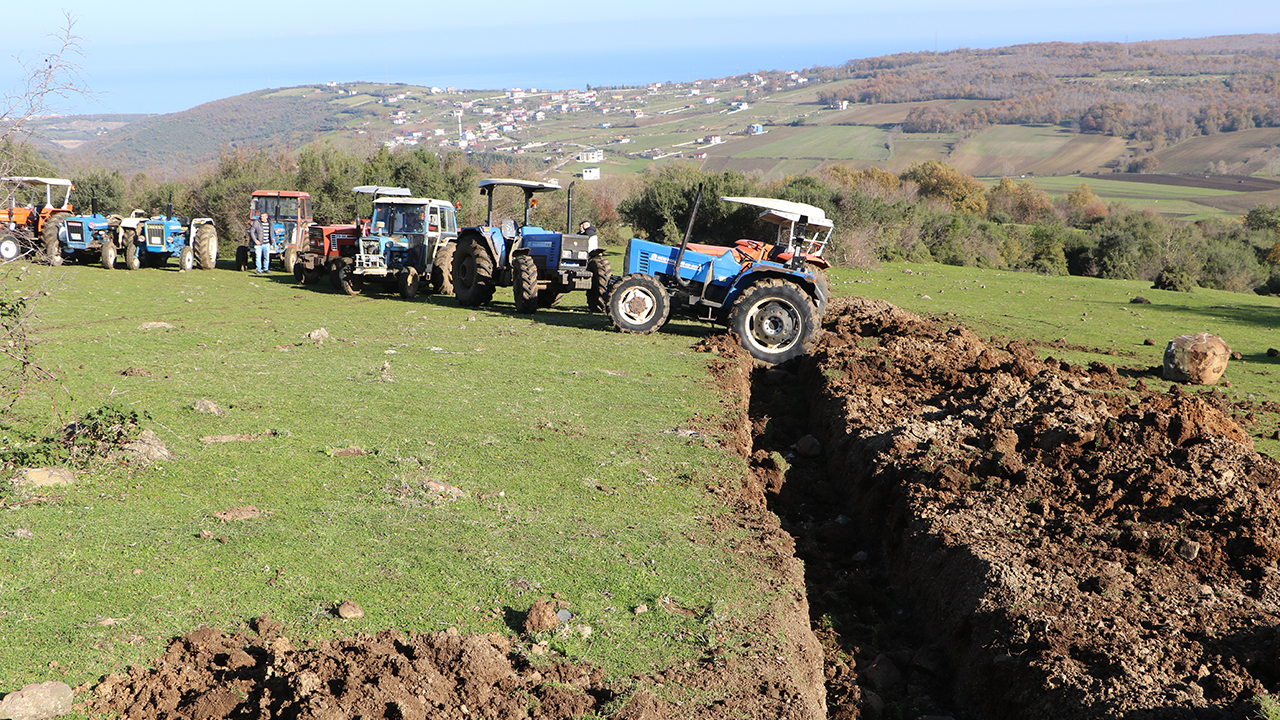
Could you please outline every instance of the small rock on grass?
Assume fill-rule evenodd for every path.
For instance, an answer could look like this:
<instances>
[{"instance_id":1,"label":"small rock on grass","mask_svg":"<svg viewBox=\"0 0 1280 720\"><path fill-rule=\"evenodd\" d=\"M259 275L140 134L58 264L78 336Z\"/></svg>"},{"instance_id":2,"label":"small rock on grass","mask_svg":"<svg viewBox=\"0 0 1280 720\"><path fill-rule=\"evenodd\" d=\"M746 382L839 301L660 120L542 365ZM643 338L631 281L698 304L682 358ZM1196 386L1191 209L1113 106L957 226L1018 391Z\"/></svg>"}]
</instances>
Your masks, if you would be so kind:
<instances>
[{"instance_id":1,"label":"small rock on grass","mask_svg":"<svg viewBox=\"0 0 1280 720\"><path fill-rule=\"evenodd\" d=\"M19 483L33 487L45 487L65 485L74 485L76 477L74 471L64 468L49 467L45 468L23 468Z\"/></svg>"},{"instance_id":2,"label":"small rock on grass","mask_svg":"<svg viewBox=\"0 0 1280 720\"><path fill-rule=\"evenodd\" d=\"M208 413L220 416L224 414L223 409L216 403L207 399L201 398L195 402L193 406L196 411L204 413Z\"/></svg>"},{"instance_id":3,"label":"small rock on grass","mask_svg":"<svg viewBox=\"0 0 1280 720\"><path fill-rule=\"evenodd\" d=\"M350 600L345 600L337 606L335 613L342 619L358 619L364 617L364 611L358 603Z\"/></svg>"}]
</instances>

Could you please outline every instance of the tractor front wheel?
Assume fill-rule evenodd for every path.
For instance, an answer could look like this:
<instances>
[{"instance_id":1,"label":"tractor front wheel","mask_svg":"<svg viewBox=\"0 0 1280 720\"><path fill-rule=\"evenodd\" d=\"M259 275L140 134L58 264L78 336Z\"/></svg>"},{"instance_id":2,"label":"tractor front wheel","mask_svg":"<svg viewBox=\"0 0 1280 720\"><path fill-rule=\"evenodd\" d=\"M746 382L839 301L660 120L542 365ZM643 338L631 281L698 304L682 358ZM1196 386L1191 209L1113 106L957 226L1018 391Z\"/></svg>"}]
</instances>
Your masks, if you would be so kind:
<instances>
[{"instance_id":1,"label":"tractor front wheel","mask_svg":"<svg viewBox=\"0 0 1280 720\"><path fill-rule=\"evenodd\" d=\"M127 227L122 234L122 242L124 251L126 268L129 270L138 270L141 266L141 248L137 241L136 231Z\"/></svg>"},{"instance_id":2,"label":"tractor front wheel","mask_svg":"<svg viewBox=\"0 0 1280 720\"><path fill-rule=\"evenodd\" d=\"M420 285L421 277L418 271L415 267L409 266L400 272L398 276L399 293L402 298L407 299L412 299L416 297L418 293Z\"/></svg>"},{"instance_id":3,"label":"tractor front wheel","mask_svg":"<svg viewBox=\"0 0 1280 720\"><path fill-rule=\"evenodd\" d=\"M816 285L825 300L815 300L818 321L824 316L827 302L830 298L830 282L825 271L813 263L806 263L804 270L814 275Z\"/></svg>"},{"instance_id":4,"label":"tractor front wheel","mask_svg":"<svg viewBox=\"0 0 1280 720\"><path fill-rule=\"evenodd\" d=\"M495 289L494 272L494 261L479 237L470 236L459 240L453 256L452 271L454 291L461 306L474 307L488 303L492 298Z\"/></svg>"},{"instance_id":5,"label":"tractor front wheel","mask_svg":"<svg viewBox=\"0 0 1280 720\"><path fill-rule=\"evenodd\" d=\"M532 257L528 255L518 255L512 259L512 282L515 310L519 313L534 313L538 308L538 292L537 267Z\"/></svg>"},{"instance_id":6,"label":"tractor front wheel","mask_svg":"<svg viewBox=\"0 0 1280 720\"><path fill-rule=\"evenodd\" d=\"M670 297L666 290L653 276L637 273L633 273L624 277L608 291L607 309L611 321L618 330L629 333L648 334L660 329L668 321L671 307Z\"/></svg>"},{"instance_id":7,"label":"tractor front wheel","mask_svg":"<svg viewBox=\"0 0 1280 720\"><path fill-rule=\"evenodd\" d=\"M297 249L292 246L287 246L282 254L282 259L283 271L289 274L293 274L295 265L297 261Z\"/></svg>"},{"instance_id":8,"label":"tractor front wheel","mask_svg":"<svg viewBox=\"0 0 1280 720\"><path fill-rule=\"evenodd\" d=\"M587 292L587 304L590 312L606 312L604 294L612 277L611 264L607 258L599 256L589 259L587 266L591 274L591 285Z\"/></svg>"},{"instance_id":9,"label":"tractor front wheel","mask_svg":"<svg viewBox=\"0 0 1280 720\"><path fill-rule=\"evenodd\" d=\"M453 260L456 246L453 242L448 242L438 248L434 258L430 279L430 285L433 292L444 294L454 294L454 286L452 274Z\"/></svg>"},{"instance_id":10,"label":"tractor front wheel","mask_svg":"<svg viewBox=\"0 0 1280 720\"><path fill-rule=\"evenodd\" d=\"M0 261L7 262L17 258L21 253L21 248L16 238L13 235L7 234L0 238Z\"/></svg>"},{"instance_id":11,"label":"tractor front wheel","mask_svg":"<svg viewBox=\"0 0 1280 720\"><path fill-rule=\"evenodd\" d=\"M730 328L739 338L741 344L754 358L770 363L781 363L804 354L817 329L816 311L807 293L794 283L778 279L767 279L752 285L734 302L729 318Z\"/></svg>"},{"instance_id":12,"label":"tractor front wheel","mask_svg":"<svg viewBox=\"0 0 1280 720\"><path fill-rule=\"evenodd\" d=\"M114 268L115 261L117 256L117 250L112 238L108 238L102 243L101 250L101 263L102 267L109 270Z\"/></svg>"},{"instance_id":13,"label":"tractor front wheel","mask_svg":"<svg viewBox=\"0 0 1280 720\"><path fill-rule=\"evenodd\" d=\"M342 263L337 266L335 273L335 285L348 295L353 296L358 296L362 293L363 287L363 280L360 276L352 274L348 263Z\"/></svg>"},{"instance_id":14,"label":"tractor front wheel","mask_svg":"<svg viewBox=\"0 0 1280 720\"><path fill-rule=\"evenodd\" d=\"M193 238L193 243L196 265L202 270L215 269L217 259L217 236L215 226L211 223L207 223L198 227Z\"/></svg>"},{"instance_id":15,"label":"tractor front wheel","mask_svg":"<svg viewBox=\"0 0 1280 720\"><path fill-rule=\"evenodd\" d=\"M195 262L195 253L191 246L187 245L182 247L179 252L179 270L182 272L187 272L193 269Z\"/></svg>"}]
</instances>

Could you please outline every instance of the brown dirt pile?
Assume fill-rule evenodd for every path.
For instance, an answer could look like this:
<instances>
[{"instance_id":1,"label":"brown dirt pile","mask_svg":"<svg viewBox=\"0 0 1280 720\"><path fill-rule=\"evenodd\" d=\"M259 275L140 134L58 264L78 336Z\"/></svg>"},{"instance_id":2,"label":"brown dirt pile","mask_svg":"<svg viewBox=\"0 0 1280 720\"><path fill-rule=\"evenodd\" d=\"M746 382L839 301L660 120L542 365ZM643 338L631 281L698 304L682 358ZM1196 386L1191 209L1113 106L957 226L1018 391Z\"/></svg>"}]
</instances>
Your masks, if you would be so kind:
<instances>
[{"instance_id":1,"label":"brown dirt pile","mask_svg":"<svg viewBox=\"0 0 1280 720\"><path fill-rule=\"evenodd\" d=\"M510 640L501 636L464 636L448 632L404 636L394 630L327 641L311 648L295 649L276 623L259 618L259 638L226 634L204 627L175 640L152 668L133 667L124 675L110 675L99 684L87 703L90 714L118 713L133 720L202 720L206 718L289 718L345 720L351 718L569 718L592 712L615 695L600 686L600 673L556 662L541 662L537 668L512 650Z\"/></svg>"},{"instance_id":2,"label":"brown dirt pile","mask_svg":"<svg viewBox=\"0 0 1280 720\"><path fill-rule=\"evenodd\" d=\"M816 619L846 633L827 643L856 662L856 684L847 669L827 667L832 716L865 715L869 689L905 714L939 712L974 718L1240 717L1252 695L1280 688L1280 575L1276 561L1280 554L1280 464L1256 453L1233 408L1219 393L1154 392L1100 362L1085 368L1039 359L1026 346L989 344L964 327L945 327L877 301L855 300L832 307L824 337L800 370L807 390L808 429L824 444L824 460L777 469L775 505L805 558ZM756 466L776 468L780 461L758 442ZM766 421L789 439L802 432L773 417ZM882 584L872 598L868 579Z\"/></svg>"}]
</instances>

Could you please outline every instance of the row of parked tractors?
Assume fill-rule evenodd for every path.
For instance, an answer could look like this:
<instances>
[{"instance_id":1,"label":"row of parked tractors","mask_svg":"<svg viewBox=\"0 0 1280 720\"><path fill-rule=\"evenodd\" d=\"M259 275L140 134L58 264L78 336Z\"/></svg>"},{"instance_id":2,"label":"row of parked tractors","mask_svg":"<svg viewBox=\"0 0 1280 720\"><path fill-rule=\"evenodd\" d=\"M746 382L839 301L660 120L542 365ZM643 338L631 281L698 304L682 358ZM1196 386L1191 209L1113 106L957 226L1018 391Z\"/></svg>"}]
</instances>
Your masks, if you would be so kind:
<instances>
[{"instance_id":1,"label":"row of parked tractors","mask_svg":"<svg viewBox=\"0 0 1280 720\"><path fill-rule=\"evenodd\" d=\"M333 286L353 296L377 289L411 299L424 291L455 295L460 306L473 307L489 303L498 287L512 287L516 312L529 313L555 305L568 291L585 290L590 311L607 313L614 327L624 332L645 334L660 330L674 315L727 325L755 358L774 364L803 354L816 332L829 293L822 254L834 228L821 209L805 204L768 198L726 197L721 200L753 206L773 236L766 241L743 239L728 247L689 242L703 191L698 191L682 242L676 246L632 238L625 252L623 273L616 276L595 237L573 232L573 185L568 188L566 230L560 233L530 223L538 195L563 189L555 183L500 178L480 180L479 191L488 201L484 225L459 228L453 202L413 196L407 188L360 186L352 191L373 198L370 218L340 225L314 224L308 193L292 191L256 191L251 196L249 219L268 216L273 257L302 284L312 285L327 276ZM182 270L214 268L217 260L217 236L210 218L144 217L73 213L69 203L70 181L44 178L0 178L0 182L38 195L21 204L11 192L8 207L0 211L0 261L29 252L42 255L55 265L69 259L97 261L110 270L121 255L128 269L161 265L174 256ZM523 194L523 219L495 219L495 193L514 191ZM237 270L251 266L246 242L236 249Z\"/></svg>"}]
</instances>

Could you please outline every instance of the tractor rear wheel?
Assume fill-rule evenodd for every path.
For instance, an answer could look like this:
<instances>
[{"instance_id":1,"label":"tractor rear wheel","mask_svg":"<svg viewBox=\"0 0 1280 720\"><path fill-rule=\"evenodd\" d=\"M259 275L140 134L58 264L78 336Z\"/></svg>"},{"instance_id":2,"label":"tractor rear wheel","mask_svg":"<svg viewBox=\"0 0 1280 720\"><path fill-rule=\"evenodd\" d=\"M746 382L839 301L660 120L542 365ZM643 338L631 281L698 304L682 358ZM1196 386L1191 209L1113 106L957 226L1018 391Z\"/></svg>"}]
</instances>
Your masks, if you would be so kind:
<instances>
[{"instance_id":1,"label":"tractor rear wheel","mask_svg":"<svg viewBox=\"0 0 1280 720\"><path fill-rule=\"evenodd\" d=\"M648 334L660 329L668 321L671 307L670 297L666 290L653 276L634 272L624 277L609 290L607 308L611 321L618 330L629 333Z\"/></svg>"},{"instance_id":2,"label":"tractor rear wheel","mask_svg":"<svg viewBox=\"0 0 1280 720\"><path fill-rule=\"evenodd\" d=\"M729 327L738 336L742 346L755 358L770 363L781 363L804 354L818 327L815 309L807 293L795 283L777 279L767 279L756 283L744 291L734 303L729 316Z\"/></svg>"},{"instance_id":3,"label":"tractor rear wheel","mask_svg":"<svg viewBox=\"0 0 1280 720\"><path fill-rule=\"evenodd\" d=\"M538 291L537 268L533 258L528 255L517 255L512 260L512 282L515 310L519 313L534 313L538 308Z\"/></svg>"},{"instance_id":4,"label":"tractor rear wheel","mask_svg":"<svg viewBox=\"0 0 1280 720\"><path fill-rule=\"evenodd\" d=\"M195 263L194 261L195 255L194 251L190 245L186 245L181 248L179 252L179 270L182 272L187 272L193 269Z\"/></svg>"},{"instance_id":5,"label":"tractor rear wheel","mask_svg":"<svg viewBox=\"0 0 1280 720\"><path fill-rule=\"evenodd\" d=\"M494 269L494 262L487 249L478 237L470 236L458 241L453 257L452 274L454 290L460 305L468 307L480 306L489 302L492 298L495 288L493 273Z\"/></svg>"},{"instance_id":6,"label":"tractor rear wheel","mask_svg":"<svg viewBox=\"0 0 1280 720\"><path fill-rule=\"evenodd\" d=\"M117 252L116 247L112 238L108 238L102 243L101 250L101 263L102 267L109 270L114 268Z\"/></svg>"},{"instance_id":7,"label":"tractor rear wheel","mask_svg":"<svg viewBox=\"0 0 1280 720\"><path fill-rule=\"evenodd\" d=\"M433 292L444 294L454 294L454 286L452 272L453 260L455 252L456 243L448 242L438 248L433 261L433 267L431 272L430 283Z\"/></svg>"},{"instance_id":8,"label":"tractor rear wheel","mask_svg":"<svg viewBox=\"0 0 1280 720\"><path fill-rule=\"evenodd\" d=\"M136 230L127 227L122 234L122 242L124 251L126 268L129 270L138 270L141 266L141 248L137 241Z\"/></svg>"},{"instance_id":9,"label":"tractor rear wheel","mask_svg":"<svg viewBox=\"0 0 1280 720\"><path fill-rule=\"evenodd\" d=\"M45 222L41 232L41 236L44 243L47 260L50 265L58 266L62 264L61 241L58 232L70 215L70 213L53 213Z\"/></svg>"},{"instance_id":10,"label":"tractor rear wheel","mask_svg":"<svg viewBox=\"0 0 1280 720\"><path fill-rule=\"evenodd\" d=\"M612 276L611 265L607 258L600 256L589 259L587 266L591 274L591 285L587 292L587 305L590 312L605 312L604 295Z\"/></svg>"},{"instance_id":11,"label":"tractor rear wheel","mask_svg":"<svg viewBox=\"0 0 1280 720\"><path fill-rule=\"evenodd\" d=\"M416 297L418 293L420 285L421 277L418 271L415 267L410 266L401 271L398 276L399 292L400 296L405 299L412 299Z\"/></svg>"},{"instance_id":12,"label":"tractor rear wheel","mask_svg":"<svg viewBox=\"0 0 1280 720\"><path fill-rule=\"evenodd\" d=\"M7 262L17 258L21 252L20 246L16 238L10 234L6 234L0 237L0 261Z\"/></svg>"},{"instance_id":13,"label":"tractor rear wheel","mask_svg":"<svg viewBox=\"0 0 1280 720\"><path fill-rule=\"evenodd\" d=\"M212 223L207 223L198 227L193 238L193 244L196 265L202 270L215 269L217 259L217 240L216 229Z\"/></svg>"},{"instance_id":14,"label":"tractor rear wheel","mask_svg":"<svg viewBox=\"0 0 1280 720\"><path fill-rule=\"evenodd\" d=\"M814 275L816 284L824 300L818 300L815 296L814 301L817 314L816 316L819 322L824 315L827 302L830 298L830 283L826 273L823 269L811 263L806 263L804 270Z\"/></svg>"},{"instance_id":15,"label":"tractor rear wheel","mask_svg":"<svg viewBox=\"0 0 1280 720\"><path fill-rule=\"evenodd\" d=\"M246 271L250 265L250 250L248 246L241 245L236 248L235 259L236 270L240 272Z\"/></svg>"},{"instance_id":16,"label":"tractor rear wheel","mask_svg":"<svg viewBox=\"0 0 1280 720\"><path fill-rule=\"evenodd\" d=\"M360 276L352 274L350 264L345 262L339 264L335 271L335 285L348 295L353 296L359 296L363 289L363 280Z\"/></svg>"}]
</instances>

